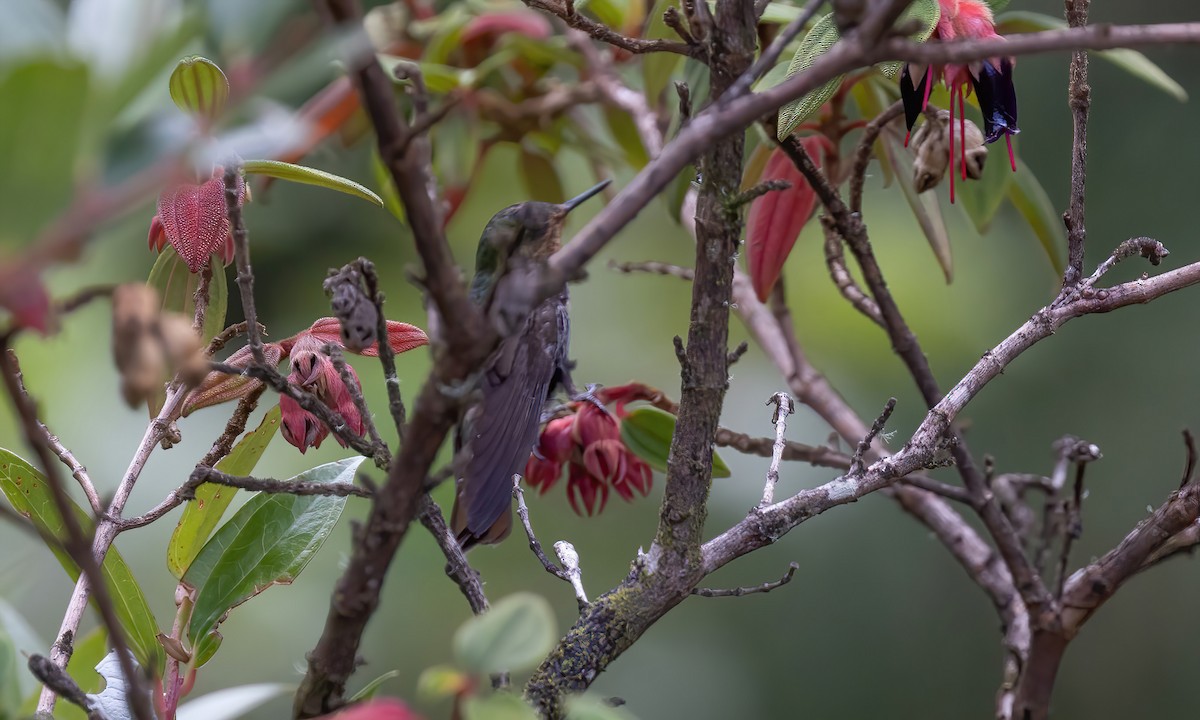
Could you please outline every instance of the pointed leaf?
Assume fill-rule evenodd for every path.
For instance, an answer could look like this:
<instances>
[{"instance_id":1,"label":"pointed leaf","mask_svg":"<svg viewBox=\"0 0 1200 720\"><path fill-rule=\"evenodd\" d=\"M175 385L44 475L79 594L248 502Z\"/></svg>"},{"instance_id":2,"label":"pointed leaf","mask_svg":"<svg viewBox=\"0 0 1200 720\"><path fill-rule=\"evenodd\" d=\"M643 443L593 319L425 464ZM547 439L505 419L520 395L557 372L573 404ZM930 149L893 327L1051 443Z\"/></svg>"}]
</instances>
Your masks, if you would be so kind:
<instances>
[{"instance_id":1,"label":"pointed leaf","mask_svg":"<svg viewBox=\"0 0 1200 720\"><path fill-rule=\"evenodd\" d=\"M42 59L7 68L0 80L0 177L0 249L10 252L15 245L32 243L37 232L67 205L72 194L74 170L78 161L89 86L88 69L81 65L66 64L56 59Z\"/></svg>"},{"instance_id":2,"label":"pointed leaf","mask_svg":"<svg viewBox=\"0 0 1200 720\"><path fill-rule=\"evenodd\" d=\"M549 603L542 597L525 591L506 597L495 603L485 614L471 618L457 631L453 642L455 658L467 670L480 675L506 671L518 672L534 665L552 648L557 637L554 615Z\"/></svg>"},{"instance_id":3,"label":"pointed leaf","mask_svg":"<svg viewBox=\"0 0 1200 720\"><path fill-rule=\"evenodd\" d=\"M332 531L345 505L345 497L313 496L260 493L241 508L208 542L192 562L181 581L196 590L196 599L188 634L194 643L215 628L225 613L274 584L289 584L301 572ZM364 458L355 457L318 466L297 476L292 480L314 482L352 482L357 468Z\"/></svg>"},{"instance_id":4,"label":"pointed leaf","mask_svg":"<svg viewBox=\"0 0 1200 720\"><path fill-rule=\"evenodd\" d=\"M61 548L60 543L66 536L66 528L44 476L25 461L11 451L0 448L0 489L16 511L29 518L41 533L59 541L47 543L73 581L78 579L80 571L68 554ZM147 665L153 657L161 659L156 638L158 631L157 624L139 585L115 547L109 550L101 567L101 572L113 601L116 613L128 636L129 643L140 664ZM73 512L86 536L92 529L91 518L81 509L71 502Z\"/></svg>"},{"instance_id":5,"label":"pointed leaf","mask_svg":"<svg viewBox=\"0 0 1200 720\"><path fill-rule=\"evenodd\" d=\"M195 490L195 499L188 502L170 540L167 551L167 565L173 575L181 579L189 566L218 525L225 510L237 492L235 488L206 482ZM231 475L240 476L250 475L267 447L275 435L280 423L280 409L277 404L267 412L256 429L244 435L227 456L216 463L216 469Z\"/></svg>"},{"instance_id":6,"label":"pointed leaf","mask_svg":"<svg viewBox=\"0 0 1200 720\"><path fill-rule=\"evenodd\" d=\"M989 154L984 166L982 175L979 179L962 183L957 189L958 196L961 206L980 234L987 233L993 218L1008 194L1009 186L1014 174L1000 145L995 145Z\"/></svg>"},{"instance_id":7,"label":"pointed leaf","mask_svg":"<svg viewBox=\"0 0 1200 720\"><path fill-rule=\"evenodd\" d=\"M378 195L360 184L337 175L316 169L279 161L267 160L248 160L243 162L243 171L248 174L258 174L299 183L323 187L364 199L382 208L384 203Z\"/></svg>"},{"instance_id":8,"label":"pointed leaf","mask_svg":"<svg viewBox=\"0 0 1200 720\"><path fill-rule=\"evenodd\" d=\"M558 172L552 161L542 154L522 147L519 158L520 175L529 199L537 201L553 203L562 203L566 198Z\"/></svg>"},{"instance_id":9,"label":"pointed leaf","mask_svg":"<svg viewBox=\"0 0 1200 720\"><path fill-rule=\"evenodd\" d=\"M1188 98L1187 90L1160 67L1140 52L1129 49L1114 49L1094 52L1102 58L1173 97L1180 102L1186 102ZM1067 22L1061 18L1030 11L1012 11L996 17L996 30L1003 34L1018 34L1068 28Z\"/></svg>"},{"instance_id":10,"label":"pointed leaf","mask_svg":"<svg viewBox=\"0 0 1200 720\"><path fill-rule=\"evenodd\" d=\"M620 428L622 441L628 449L656 470L663 472L667 470L670 447L675 428L676 419L674 415L653 407L642 407L629 412L621 421ZM714 449L712 478L726 478L731 476L730 470L718 453Z\"/></svg>"},{"instance_id":11,"label":"pointed leaf","mask_svg":"<svg viewBox=\"0 0 1200 720\"><path fill-rule=\"evenodd\" d=\"M387 681L400 676L400 671L395 669L387 672L375 678L369 682L361 689L355 693L350 697L349 702L354 703L361 702L373 698L383 684Z\"/></svg>"},{"instance_id":12,"label":"pointed leaf","mask_svg":"<svg viewBox=\"0 0 1200 720\"><path fill-rule=\"evenodd\" d=\"M947 283L951 283L953 276L953 260L949 237L944 224L937 195L933 192L917 193L913 183L913 158L902 146L900 141L887 131L884 147L895 170L897 184L901 189L944 274Z\"/></svg>"},{"instance_id":13,"label":"pointed leaf","mask_svg":"<svg viewBox=\"0 0 1200 720\"><path fill-rule=\"evenodd\" d=\"M518 695L505 691L496 691L484 696L475 695L469 696L463 701L463 715L465 720L536 720L538 716L531 707L524 702Z\"/></svg>"},{"instance_id":14,"label":"pointed leaf","mask_svg":"<svg viewBox=\"0 0 1200 720\"><path fill-rule=\"evenodd\" d=\"M276 697L290 693L294 690L293 686L277 683L260 683L227 688L209 693L185 703L178 708L176 720L234 720L241 717Z\"/></svg>"},{"instance_id":15,"label":"pointed leaf","mask_svg":"<svg viewBox=\"0 0 1200 720\"><path fill-rule=\"evenodd\" d=\"M746 218L747 269L759 300L765 301L776 283L800 233L811 216L816 203L816 195L811 186L782 149L775 149L768 160L759 181L783 180L791 184L787 189L768 192L752 201ZM820 142L814 135L800 141L815 164L820 164Z\"/></svg>"},{"instance_id":16,"label":"pointed leaf","mask_svg":"<svg viewBox=\"0 0 1200 720\"><path fill-rule=\"evenodd\" d=\"M828 51L840 38L840 34L833 19L832 13L828 13L819 19L801 42L790 63L785 77L790 77L811 67L816 58ZM789 103L780 109L778 117L778 137L782 139L791 134L797 126L816 113L832 96L841 82L843 75L830 80L820 87Z\"/></svg>"},{"instance_id":17,"label":"pointed leaf","mask_svg":"<svg viewBox=\"0 0 1200 720\"><path fill-rule=\"evenodd\" d=\"M96 671L96 667L108 652L108 636L105 628L100 626L81 638L75 640L73 652L67 666L67 672L85 693L97 693L105 687L103 679ZM60 703L55 710L55 720L86 720L86 713L80 708L68 703ZM31 717L35 714L40 695L40 684L24 699L19 717Z\"/></svg>"},{"instance_id":18,"label":"pointed leaf","mask_svg":"<svg viewBox=\"0 0 1200 720\"><path fill-rule=\"evenodd\" d=\"M1064 256L1067 240L1061 214L1057 212L1040 183L1025 163L1018 158L1018 169L1013 182L1009 186L1009 199L1034 232L1053 267L1056 274L1062 275L1065 268Z\"/></svg>"},{"instance_id":19,"label":"pointed leaf","mask_svg":"<svg viewBox=\"0 0 1200 720\"><path fill-rule=\"evenodd\" d=\"M222 70L217 64L201 56L191 56L180 60L169 78L169 89L172 100L179 109L202 118L210 123L216 121L224 110L229 94L229 82Z\"/></svg>"}]
</instances>

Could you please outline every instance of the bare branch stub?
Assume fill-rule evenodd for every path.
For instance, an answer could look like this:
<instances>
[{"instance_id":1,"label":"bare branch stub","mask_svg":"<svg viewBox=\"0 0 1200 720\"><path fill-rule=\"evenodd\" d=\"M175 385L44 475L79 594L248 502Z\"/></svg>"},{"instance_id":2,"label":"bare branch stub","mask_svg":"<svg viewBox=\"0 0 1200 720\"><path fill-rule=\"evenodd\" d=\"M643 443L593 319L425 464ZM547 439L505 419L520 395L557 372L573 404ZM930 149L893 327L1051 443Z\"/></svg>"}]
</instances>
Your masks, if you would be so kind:
<instances>
[{"instance_id":1,"label":"bare branch stub","mask_svg":"<svg viewBox=\"0 0 1200 720\"><path fill-rule=\"evenodd\" d=\"M787 571L779 580L766 582L757 586L749 586L726 589L718 589L697 587L692 589L692 594L703 597L741 597L747 595L759 593L766 593L783 586L792 580L799 567L798 563L791 562Z\"/></svg>"},{"instance_id":2,"label":"bare branch stub","mask_svg":"<svg viewBox=\"0 0 1200 720\"><path fill-rule=\"evenodd\" d=\"M1084 51L1077 51L1072 54L1068 84L1068 103L1072 113L1073 135L1069 207L1063 217L1068 233L1068 266L1064 274L1063 283L1064 291L1082 281L1086 238L1085 215L1085 202L1087 151L1087 129L1091 98L1091 90L1088 81L1088 54ZM1081 28L1087 24L1091 0L1065 0L1066 17L1070 28Z\"/></svg>"},{"instance_id":3,"label":"bare branch stub","mask_svg":"<svg viewBox=\"0 0 1200 720\"><path fill-rule=\"evenodd\" d=\"M778 392L768 399L767 405L775 404L775 408L772 415L772 422L775 426L775 434L770 465L766 475L762 498L758 507L763 508L768 506L773 502L775 489L779 478L779 467L785 447L786 417L794 412L794 403L790 395L785 392Z\"/></svg>"},{"instance_id":4,"label":"bare branch stub","mask_svg":"<svg viewBox=\"0 0 1200 720\"><path fill-rule=\"evenodd\" d=\"M469 563L461 547L446 524L441 509L427 493L422 499L419 514L420 521L428 529L447 560L446 573L455 583L466 598L474 614L478 615L487 611L490 606L483 589L480 575Z\"/></svg>"},{"instance_id":5,"label":"bare branch stub","mask_svg":"<svg viewBox=\"0 0 1200 720\"><path fill-rule=\"evenodd\" d=\"M519 475L514 477L514 485L513 494L517 502L517 511L528 540L529 547L541 563L546 571L564 581L572 582L568 572L555 564L547 557L531 526L528 508L524 499L523 490L520 485L521 479Z\"/></svg>"},{"instance_id":6,"label":"bare branch stub","mask_svg":"<svg viewBox=\"0 0 1200 720\"><path fill-rule=\"evenodd\" d=\"M897 402L896 398L889 398L880 414L876 419L866 434L859 442L847 473L852 476L862 474L864 470L864 458L874 441L883 431L889 418L894 411Z\"/></svg>"}]
</instances>

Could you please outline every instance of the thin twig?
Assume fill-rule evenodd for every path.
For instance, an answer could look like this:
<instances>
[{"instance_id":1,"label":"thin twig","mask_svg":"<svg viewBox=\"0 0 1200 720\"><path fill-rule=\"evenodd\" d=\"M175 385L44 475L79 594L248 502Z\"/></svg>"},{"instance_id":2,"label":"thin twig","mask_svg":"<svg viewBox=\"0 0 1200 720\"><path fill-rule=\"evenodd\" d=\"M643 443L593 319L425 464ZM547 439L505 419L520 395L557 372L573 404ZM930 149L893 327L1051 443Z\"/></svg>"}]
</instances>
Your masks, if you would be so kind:
<instances>
[{"instance_id":1,"label":"thin twig","mask_svg":"<svg viewBox=\"0 0 1200 720\"><path fill-rule=\"evenodd\" d=\"M383 308L384 302L384 295L379 289L378 277L374 264L365 258L359 258L358 264L366 285L367 293L376 306L378 321L377 334L380 338L379 349L379 357L382 367L389 400L389 410L401 443L405 439L406 409L400 390L400 385L395 364L395 354L387 338L387 323Z\"/></svg>"},{"instance_id":2,"label":"thin twig","mask_svg":"<svg viewBox=\"0 0 1200 720\"><path fill-rule=\"evenodd\" d=\"M372 497L372 492L351 483L290 480L234 476L211 468L198 467L192 474L181 496L186 500L194 498L194 490L204 483L209 483L253 491L260 492L301 496Z\"/></svg>"},{"instance_id":3,"label":"thin twig","mask_svg":"<svg viewBox=\"0 0 1200 720\"><path fill-rule=\"evenodd\" d=\"M1069 207L1063 217L1068 233L1068 265L1064 274L1063 285L1064 291L1080 282L1083 276L1086 235L1085 218L1085 197L1087 154L1087 129L1091 97L1091 90L1088 81L1088 52L1077 51L1072 54L1069 72L1068 91L1068 103L1072 111L1073 133ZM1071 29L1079 29L1087 24L1090 0L1066 0L1066 17Z\"/></svg>"},{"instance_id":4,"label":"thin twig","mask_svg":"<svg viewBox=\"0 0 1200 720\"><path fill-rule=\"evenodd\" d=\"M887 422L895 408L897 401L894 397L885 402L885 406L868 431L858 444L848 471L849 476L860 475L864 472L864 458L877 437L883 432Z\"/></svg>"},{"instance_id":5,"label":"thin twig","mask_svg":"<svg viewBox=\"0 0 1200 720\"><path fill-rule=\"evenodd\" d=\"M786 419L794 410L794 403L790 395L785 392L776 392L765 404L775 404L771 422L775 425L775 438L773 446L771 462L767 473L762 496L758 507L766 507L773 502L775 488L779 479L779 465L781 461L785 445Z\"/></svg>"},{"instance_id":6,"label":"thin twig","mask_svg":"<svg viewBox=\"0 0 1200 720\"><path fill-rule=\"evenodd\" d=\"M231 164L224 172L224 180L226 208L234 246L234 259L237 270L236 281L239 288L244 318L247 324L246 331L253 359L260 366L267 366L260 327L257 321L257 313L254 295L254 278L251 266L247 231L238 197L237 184L240 174L240 167Z\"/></svg>"},{"instance_id":7,"label":"thin twig","mask_svg":"<svg viewBox=\"0 0 1200 720\"><path fill-rule=\"evenodd\" d=\"M546 555L531 526L528 509L524 499L520 476L516 475L514 479L514 485L513 494L517 501L517 512L525 530L530 548L541 563L547 572L567 582L571 582L570 577L567 572L551 561Z\"/></svg>"},{"instance_id":8,"label":"thin twig","mask_svg":"<svg viewBox=\"0 0 1200 720\"><path fill-rule=\"evenodd\" d=\"M726 589L718 589L699 587L691 589L691 594L704 597L740 597L752 594L769 592L789 583L793 578L798 569L798 563L794 562L789 563L789 568L779 580L766 582L758 586L749 586Z\"/></svg>"},{"instance_id":9,"label":"thin twig","mask_svg":"<svg viewBox=\"0 0 1200 720\"><path fill-rule=\"evenodd\" d=\"M419 510L419 520L428 529L447 561L446 574L454 581L468 601L473 613L477 615L484 613L489 609L489 603L484 592L479 574L469 563L460 545L446 524L441 509L429 495L425 495Z\"/></svg>"}]
</instances>

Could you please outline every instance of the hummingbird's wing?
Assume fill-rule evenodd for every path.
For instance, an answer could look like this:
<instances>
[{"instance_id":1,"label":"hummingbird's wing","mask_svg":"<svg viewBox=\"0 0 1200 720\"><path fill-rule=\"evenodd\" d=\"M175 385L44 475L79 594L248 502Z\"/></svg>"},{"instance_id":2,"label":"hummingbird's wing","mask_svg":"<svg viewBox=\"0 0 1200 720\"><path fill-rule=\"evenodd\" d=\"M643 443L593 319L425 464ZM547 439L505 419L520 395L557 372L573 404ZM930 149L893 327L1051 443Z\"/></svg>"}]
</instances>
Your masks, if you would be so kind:
<instances>
[{"instance_id":1,"label":"hummingbird's wing","mask_svg":"<svg viewBox=\"0 0 1200 720\"><path fill-rule=\"evenodd\" d=\"M520 333L503 340L481 380L481 399L464 420L461 441L471 447L471 458L460 484L452 517L455 532L465 544L491 538L489 531L502 517L510 517L513 475L522 472L536 442L540 416L554 378L565 353L566 336L566 310L562 298L551 298L538 307ZM466 508L464 523L462 509Z\"/></svg>"}]
</instances>

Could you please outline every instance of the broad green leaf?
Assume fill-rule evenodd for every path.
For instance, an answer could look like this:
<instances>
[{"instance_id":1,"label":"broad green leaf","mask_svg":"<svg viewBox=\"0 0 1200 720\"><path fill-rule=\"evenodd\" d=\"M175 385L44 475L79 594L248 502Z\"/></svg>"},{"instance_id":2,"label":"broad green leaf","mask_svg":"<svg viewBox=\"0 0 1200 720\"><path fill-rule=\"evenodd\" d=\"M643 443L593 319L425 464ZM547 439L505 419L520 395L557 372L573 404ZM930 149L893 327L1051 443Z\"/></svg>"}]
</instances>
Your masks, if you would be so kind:
<instances>
[{"instance_id":1,"label":"broad green leaf","mask_svg":"<svg viewBox=\"0 0 1200 720\"><path fill-rule=\"evenodd\" d=\"M918 30L908 36L912 41L920 43L929 39L935 29L940 18L940 5L939 0L916 0L901 14L896 23L898 27L913 22L917 23ZM876 68L887 78L893 80L899 75L904 63L899 61L891 61L877 64Z\"/></svg>"},{"instance_id":2,"label":"broad green leaf","mask_svg":"<svg viewBox=\"0 0 1200 720\"><path fill-rule=\"evenodd\" d=\"M209 483L204 483L195 490L195 499L188 502L170 540L167 551L167 566L176 578L181 578L217 526L224 512L237 492L237 488ZM250 475L265 450L275 435L280 422L280 409L277 404L267 412L256 429L244 435L227 456L217 463L216 469L231 475L240 476Z\"/></svg>"},{"instance_id":3,"label":"broad green leaf","mask_svg":"<svg viewBox=\"0 0 1200 720\"><path fill-rule=\"evenodd\" d=\"M495 691L487 695L473 695L466 698L463 703L463 717L467 720L536 720L538 716L531 707L522 700L520 696L508 691Z\"/></svg>"},{"instance_id":4,"label":"broad green leaf","mask_svg":"<svg viewBox=\"0 0 1200 720\"><path fill-rule=\"evenodd\" d=\"M352 703L364 701L373 698L380 688L386 681L400 676L400 671L393 669L375 678L369 682L361 689L352 695L348 702Z\"/></svg>"},{"instance_id":5,"label":"broad green leaf","mask_svg":"<svg viewBox=\"0 0 1200 720\"><path fill-rule=\"evenodd\" d=\"M283 493L260 493L241 508L206 544L190 565L181 582L196 589L196 598L188 634L193 643L209 634L228 611L275 584L289 584L302 571L332 531L344 508L346 497L300 496ZM364 458L355 457L318 466L298 475L292 480L314 482L352 482L357 468Z\"/></svg>"},{"instance_id":6,"label":"broad green leaf","mask_svg":"<svg viewBox=\"0 0 1200 720\"><path fill-rule=\"evenodd\" d=\"M218 630L213 630L197 643L194 650L192 664L194 668L198 668L202 667L216 654L223 642L223 636Z\"/></svg>"},{"instance_id":7,"label":"broad green leaf","mask_svg":"<svg viewBox=\"0 0 1200 720\"><path fill-rule=\"evenodd\" d=\"M878 78L869 78L865 81L856 83L851 90L851 96L858 107L860 115L864 118L875 118L881 114L892 101L886 94L881 85L882 81ZM883 145L883 140L881 136L875 142L873 148L874 157L883 176L883 188L889 187L894 180L894 172Z\"/></svg>"},{"instance_id":8,"label":"broad green leaf","mask_svg":"<svg viewBox=\"0 0 1200 720\"><path fill-rule=\"evenodd\" d=\"M66 536L66 528L44 476L20 457L8 450L0 448L0 489L16 511L29 518L42 534L60 540L47 543L73 581L78 579L80 570L59 544ZM139 663L145 666L154 658L161 667L162 655L158 650L157 624L139 585L115 546L109 550L100 570L114 603L116 614L128 636L129 643ZM72 501L71 508L86 536L92 531L91 518Z\"/></svg>"},{"instance_id":9,"label":"broad green leaf","mask_svg":"<svg viewBox=\"0 0 1200 720\"><path fill-rule=\"evenodd\" d=\"M552 647L557 637L554 615L549 604L543 597L527 592L519 592L504 598L494 604L488 612L470 619L457 631L453 641L454 654L457 662L470 672L481 675L507 671L519 672L538 663Z\"/></svg>"},{"instance_id":10,"label":"broad green leaf","mask_svg":"<svg viewBox=\"0 0 1200 720\"><path fill-rule=\"evenodd\" d=\"M476 166L480 162L482 125L468 117L465 113L452 112L430 130L430 137L434 150L433 159L434 169L444 187L468 187L475 175Z\"/></svg>"},{"instance_id":11,"label":"broad green leaf","mask_svg":"<svg viewBox=\"0 0 1200 720\"><path fill-rule=\"evenodd\" d=\"M67 666L68 673L85 693L96 693L104 688L103 678L96 672L96 667L108 652L108 636L105 628L101 626L96 628L82 638L75 641L74 650ZM70 703L60 702L55 708L55 720L86 720L86 715L82 709ZM34 716L40 695L40 684L24 699L19 717L24 718Z\"/></svg>"},{"instance_id":12,"label":"broad green leaf","mask_svg":"<svg viewBox=\"0 0 1200 720\"><path fill-rule=\"evenodd\" d=\"M1009 186L1009 199L1034 232L1057 274L1062 275L1065 267L1064 255L1067 241L1061 214L1056 211L1047 194L1028 166L1018 157L1018 168L1014 180Z\"/></svg>"},{"instance_id":13,"label":"broad green leaf","mask_svg":"<svg viewBox=\"0 0 1200 720\"><path fill-rule=\"evenodd\" d=\"M32 243L39 231L67 205L72 195L76 164L81 161L79 150L88 93L88 70L85 66L40 58L11 68L0 75L0 220L0 252L9 255L18 247Z\"/></svg>"},{"instance_id":14,"label":"broad green leaf","mask_svg":"<svg viewBox=\"0 0 1200 720\"><path fill-rule=\"evenodd\" d=\"M621 27L624 17L623 3L618 0L587 0L587 2L576 4L577 9L584 9L602 23L611 28L617 28Z\"/></svg>"},{"instance_id":15,"label":"broad green leaf","mask_svg":"<svg viewBox=\"0 0 1200 720\"><path fill-rule=\"evenodd\" d=\"M3 626L0 626L0 720L15 720L18 716L21 700L20 676L28 673L22 666L22 656L18 654L14 643L5 630Z\"/></svg>"},{"instance_id":16,"label":"broad green leaf","mask_svg":"<svg viewBox=\"0 0 1200 720\"><path fill-rule=\"evenodd\" d=\"M328 188L366 200L382 208L383 200L369 189L351 180L320 170L275 160L247 160L242 163L243 171L248 174L259 174L299 183Z\"/></svg>"},{"instance_id":17,"label":"broad green leaf","mask_svg":"<svg viewBox=\"0 0 1200 720\"><path fill-rule=\"evenodd\" d=\"M188 317L193 317L195 313L195 294L200 284L201 274L189 272L186 264L171 245L166 244L152 268L146 283L156 289L162 300L162 310L181 313ZM209 285L207 307L202 332L204 341L208 342L225 328L229 292L225 270L221 262L215 256L209 260L213 275Z\"/></svg>"},{"instance_id":18,"label":"broad green leaf","mask_svg":"<svg viewBox=\"0 0 1200 720\"><path fill-rule=\"evenodd\" d=\"M180 60L169 78L169 89L172 100L180 110L200 117L211 123L217 120L223 112L229 93L229 83L225 75L217 64L201 56L190 56Z\"/></svg>"},{"instance_id":19,"label":"broad green leaf","mask_svg":"<svg viewBox=\"0 0 1200 720\"><path fill-rule=\"evenodd\" d=\"M1170 95L1180 102L1187 102L1188 94L1184 87L1143 54L1132 49L1115 49L1092 52L1138 78ZM1061 18L1030 11L1012 11L996 17L996 26L999 33L1006 34L1018 34L1068 28L1068 23Z\"/></svg>"},{"instance_id":20,"label":"broad green leaf","mask_svg":"<svg viewBox=\"0 0 1200 720\"><path fill-rule=\"evenodd\" d=\"M645 97L652 107L657 107L664 91L668 89L671 78L679 67L683 59L679 54L665 52L644 54L640 63ZM647 21L646 28L643 36L647 39L663 39L677 37L674 32L664 23L663 14L667 8L678 4L675 0L655 0Z\"/></svg>"},{"instance_id":21,"label":"broad green leaf","mask_svg":"<svg viewBox=\"0 0 1200 720\"><path fill-rule=\"evenodd\" d=\"M890 132L885 132L884 146L896 174L896 180L918 223L931 247L948 284L953 280L953 257L949 239L942 216L936 192L917 193L913 183L913 158Z\"/></svg>"},{"instance_id":22,"label":"broad green leaf","mask_svg":"<svg viewBox=\"0 0 1200 720\"><path fill-rule=\"evenodd\" d=\"M676 419L674 415L653 407L641 407L632 411L621 420L620 428L622 441L630 451L636 454L656 470L665 472L675 428ZM731 476L730 469L714 449L712 474L712 478L726 478Z\"/></svg>"},{"instance_id":23,"label":"broad green leaf","mask_svg":"<svg viewBox=\"0 0 1200 720\"><path fill-rule=\"evenodd\" d=\"M789 77L807 70L815 62L816 58L828 51L841 38L831 13L827 13L818 20L802 41L790 63L785 77ZM800 124L813 115L831 98L841 82L843 76L837 76L820 87L789 103L779 110L778 121L778 137L782 139L791 134Z\"/></svg>"},{"instance_id":24,"label":"broad green leaf","mask_svg":"<svg viewBox=\"0 0 1200 720\"><path fill-rule=\"evenodd\" d=\"M254 709L279 696L293 692L295 688L289 685L277 683L261 683L233 687L215 691L186 702L178 708L176 720L234 720L242 717Z\"/></svg>"},{"instance_id":25,"label":"broad green leaf","mask_svg":"<svg viewBox=\"0 0 1200 720\"><path fill-rule=\"evenodd\" d=\"M632 169L639 170L649 162L649 157L639 134L635 123L630 114L605 105L604 110L604 115L610 131L613 137L624 153L626 162Z\"/></svg>"},{"instance_id":26,"label":"broad green leaf","mask_svg":"<svg viewBox=\"0 0 1200 720\"><path fill-rule=\"evenodd\" d=\"M557 169L551 160L541 153L521 147L519 158L520 175L529 199L537 201L553 203L562 203L565 199L565 195Z\"/></svg>"},{"instance_id":27,"label":"broad green leaf","mask_svg":"<svg viewBox=\"0 0 1200 720\"><path fill-rule=\"evenodd\" d=\"M36 631L27 621L20 612L7 601L0 597L0 634L7 637L11 643L13 652L19 657L34 653L45 653L50 646L38 636ZM26 669L21 669L16 676L20 695L25 696L35 691L40 686L35 678ZM0 666L3 666L3 657L0 657ZM28 713L21 713L19 717L25 717ZM23 664L23 660L18 663Z\"/></svg>"},{"instance_id":28,"label":"broad green leaf","mask_svg":"<svg viewBox=\"0 0 1200 720\"><path fill-rule=\"evenodd\" d=\"M428 668L422 672L418 679L417 688L417 697L426 702L431 702L455 695L472 686L473 681L470 676L448 665L438 665Z\"/></svg>"},{"instance_id":29,"label":"broad green leaf","mask_svg":"<svg viewBox=\"0 0 1200 720\"><path fill-rule=\"evenodd\" d=\"M146 283L159 292L163 310L181 313L188 317L195 317L195 294L200 284L201 274L191 273L186 264L171 245L167 244L160 253L150 273ZM208 304L202 329L203 341L208 342L225 328L229 292L224 266L215 254L210 259L212 278L209 285ZM165 400L165 391L159 390L148 404L148 411L151 417L156 416Z\"/></svg>"},{"instance_id":30,"label":"broad green leaf","mask_svg":"<svg viewBox=\"0 0 1200 720\"><path fill-rule=\"evenodd\" d=\"M1005 147L1001 142L990 146L988 156L980 179L966 181L957 186L957 199L966 214L980 234L986 234L992 221L1007 195L1014 173L1009 163Z\"/></svg>"},{"instance_id":31,"label":"broad green leaf","mask_svg":"<svg viewBox=\"0 0 1200 720\"><path fill-rule=\"evenodd\" d=\"M609 705L590 694L567 698L567 720L632 720L633 716L629 713Z\"/></svg>"}]
</instances>

